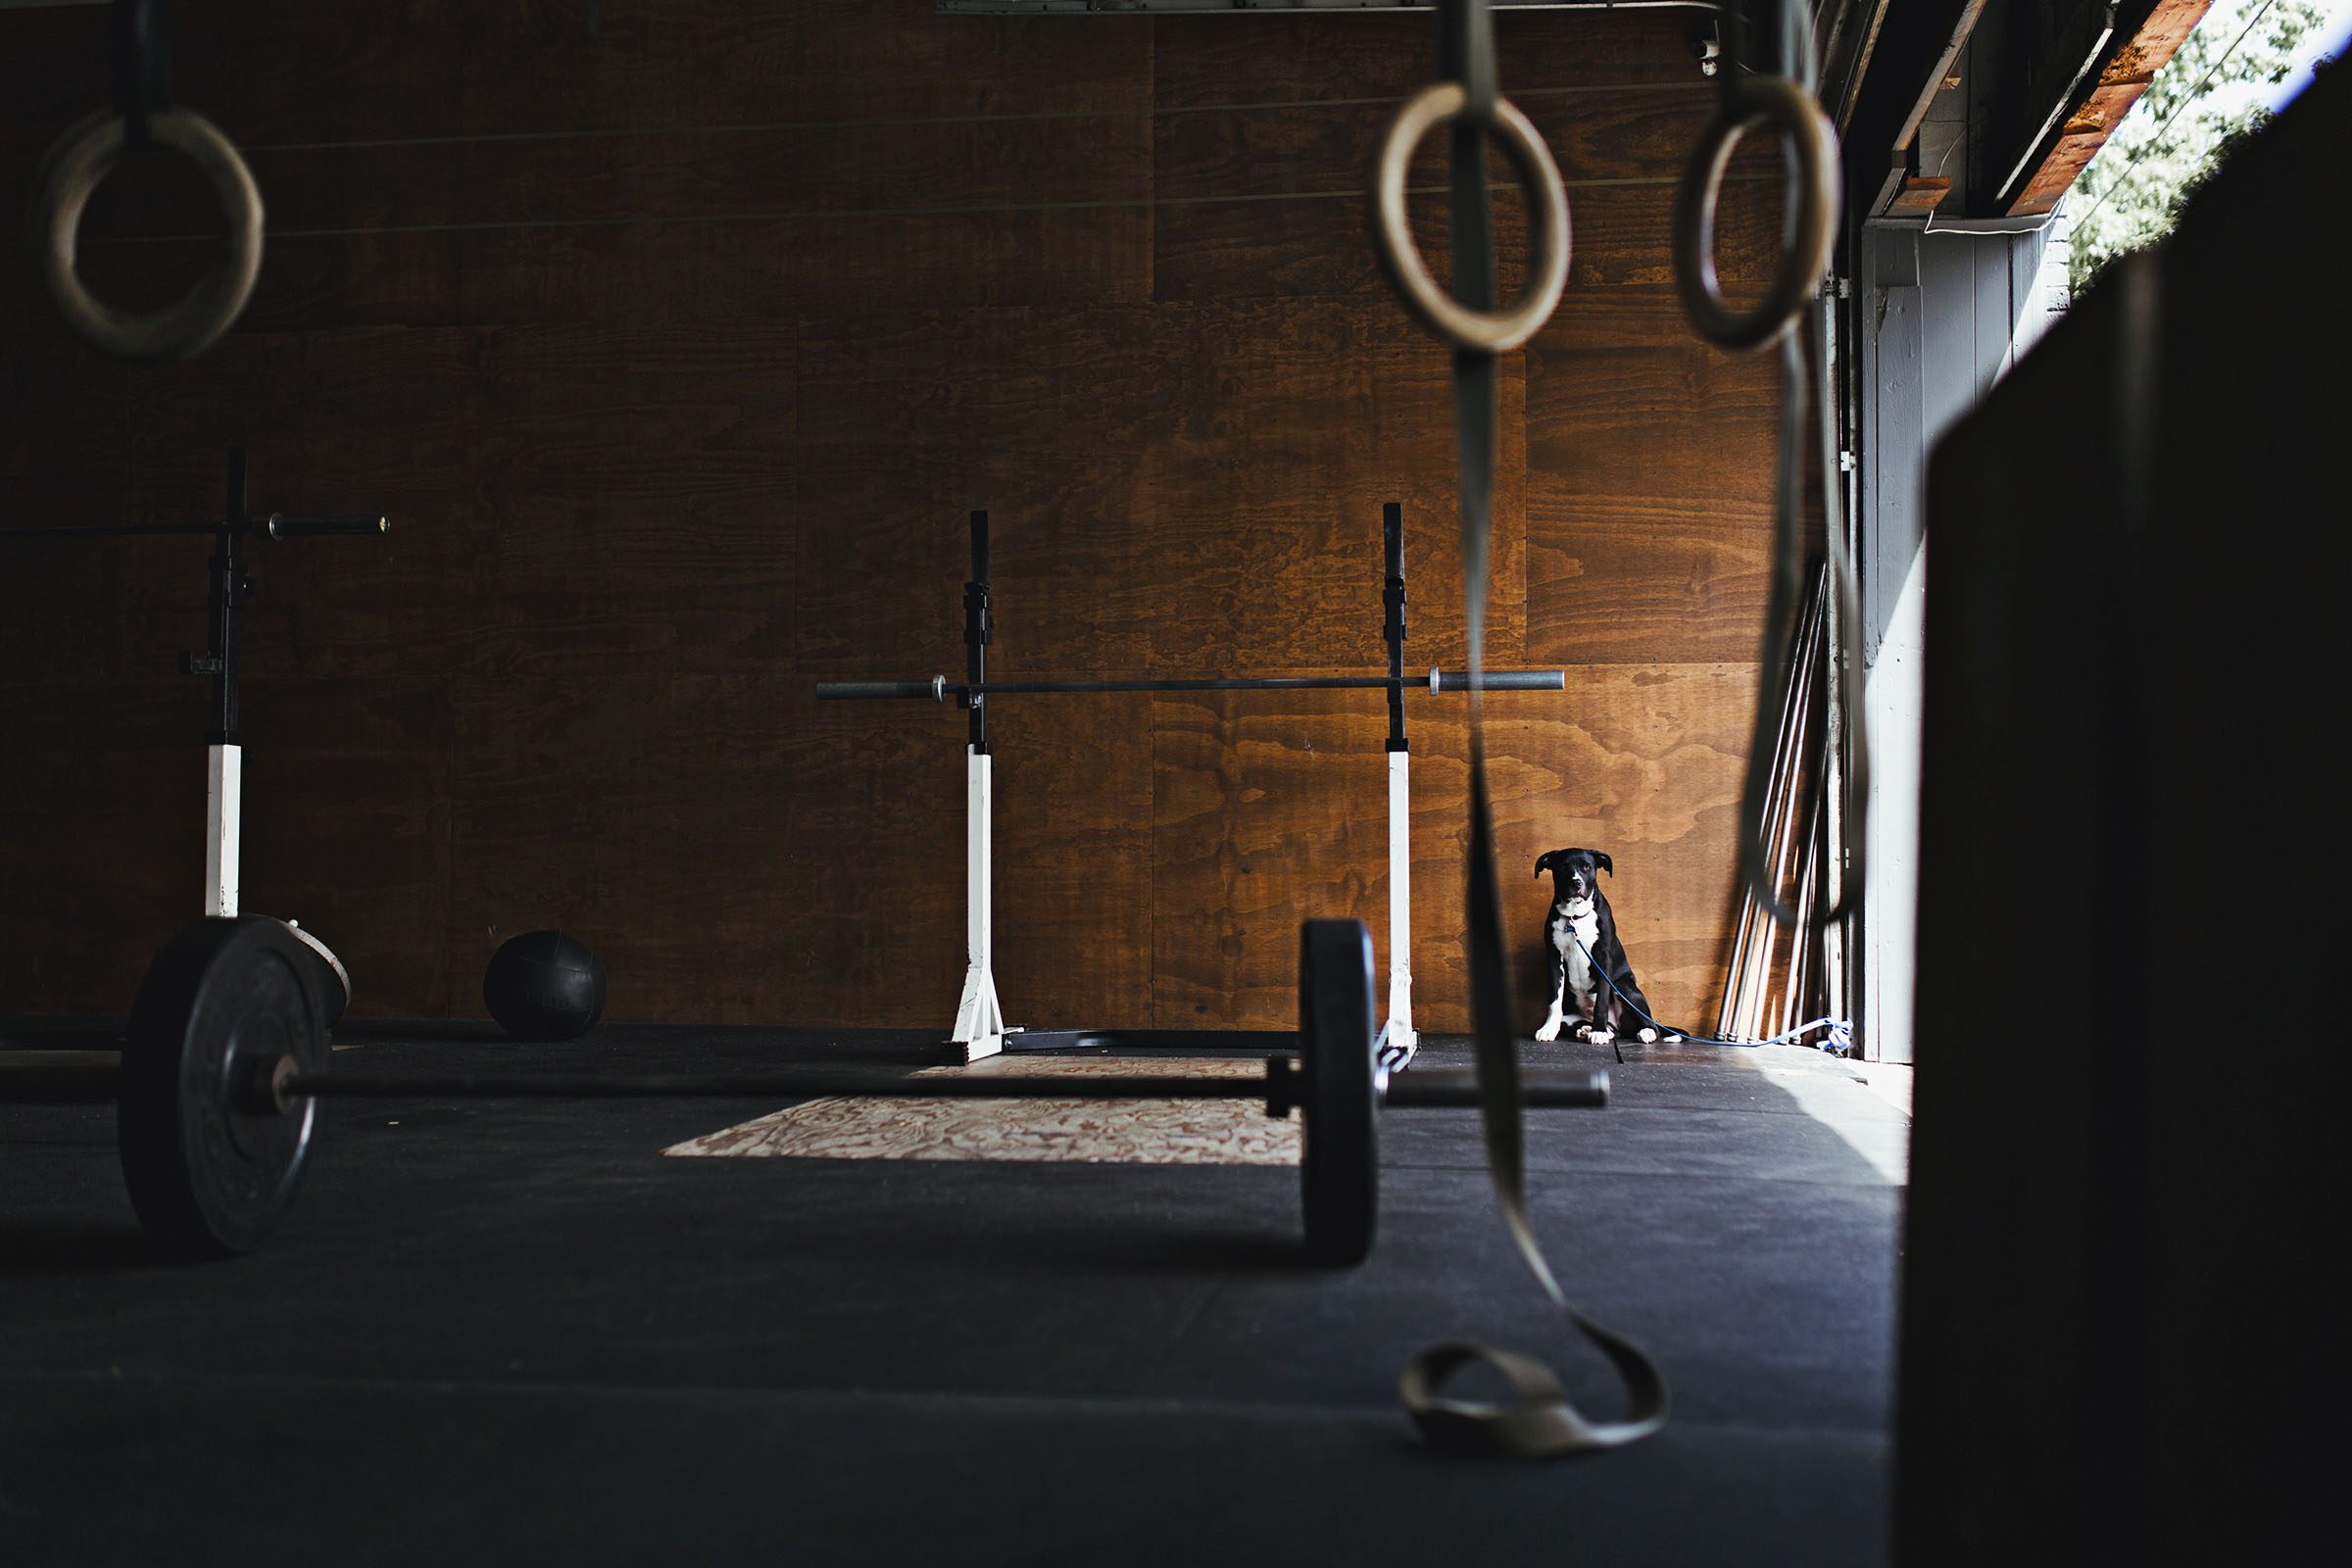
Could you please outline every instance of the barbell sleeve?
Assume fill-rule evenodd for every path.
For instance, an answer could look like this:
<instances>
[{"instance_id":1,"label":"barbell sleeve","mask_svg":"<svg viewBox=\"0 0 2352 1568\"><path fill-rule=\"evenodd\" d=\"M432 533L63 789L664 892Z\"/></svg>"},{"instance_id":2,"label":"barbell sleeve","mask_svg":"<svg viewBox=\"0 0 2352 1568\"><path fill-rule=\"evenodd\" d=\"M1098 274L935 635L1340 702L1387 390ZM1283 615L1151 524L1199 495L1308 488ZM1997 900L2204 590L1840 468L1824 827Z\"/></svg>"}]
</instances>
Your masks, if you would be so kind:
<instances>
[{"instance_id":1,"label":"barbell sleeve","mask_svg":"<svg viewBox=\"0 0 2352 1568\"><path fill-rule=\"evenodd\" d=\"M272 513L265 521L264 530L271 539L280 540L311 537L368 536L388 533L388 518L381 515L296 516Z\"/></svg>"},{"instance_id":2,"label":"barbell sleeve","mask_svg":"<svg viewBox=\"0 0 2352 1568\"><path fill-rule=\"evenodd\" d=\"M853 680L819 681L815 689L819 701L905 699L942 700L942 681L934 680Z\"/></svg>"},{"instance_id":3,"label":"barbell sleeve","mask_svg":"<svg viewBox=\"0 0 2352 1568\"><path fill-rule=\"evenodd\" d=\"M1488 691L1557 691L1566 689L1564 671L1486 671L1480 684ZM1436 690L1442 692L1463 692L1470 686L1467 671L1438 671Z\"/></svg>"}]
</instances>

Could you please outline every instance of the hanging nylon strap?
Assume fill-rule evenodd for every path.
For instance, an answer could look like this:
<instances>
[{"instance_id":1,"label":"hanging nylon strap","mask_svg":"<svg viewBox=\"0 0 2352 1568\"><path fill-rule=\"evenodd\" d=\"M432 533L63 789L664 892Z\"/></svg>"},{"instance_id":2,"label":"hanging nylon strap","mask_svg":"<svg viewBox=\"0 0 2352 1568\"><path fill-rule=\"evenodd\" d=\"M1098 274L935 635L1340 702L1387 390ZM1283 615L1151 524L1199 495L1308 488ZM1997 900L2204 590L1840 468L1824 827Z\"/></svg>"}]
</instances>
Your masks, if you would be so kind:
<instances>
[{"instance_id":1,"label":"hanging nylon strap","mask_svg":"<svg viewBox=\"0 0 2352 1568\"><path fill-rule=\"evenodd\" d=\"M1782 926L1820 929L1847 918L1862 903L1870 782L1862 664L1849 646L1837 650L1841 718L1851 736L1850 765L1840 780L1845 843L1835 898L1802 913L1783 900L1762 845L1773 752L1768 731L1777 718L1770 696L1786 678L1802 592L1802 461L1808 395L1819 412L1822 495L1830 514L1827 543L1838 639L1849 645L1861 632L1861 599L1836 508L1840 487L1828 363L1830 304L1821 287L1834 263L1840 182L1837 133L1817 98L1817 56L1810 12L1802 0L1755 1L1724 16L1726 52L1715 110L1698 136L1677 193L1672 226L1677 290L1695 331L1720 346L1741 352L1780 347L1782 388L1776 449L1772 566L1740 823L1740 866L1748 894L1767 916ZM1743 131L1768 126L1781 138L1788 177L1782 251L1763 300L1743 311L1733 309L1721 296L1713 256L1716 205L1736 143Z\"/></svg>"},{"instance_id":2,"label":"hanging nylon strap","mask_svg":"<svg viewBox=\"0 0 2352 1568\"><path fill-rule=\"evenodd\" d=\"M1656 1431L1666 1420L1669 1394L1659 1368L1637 1345L1586 1316L1566 1299L1536 1237L1526 1203L1522 1111L1509 966L1502 932L1484 739L1483 669L1492 508L1496 466L1498 413L1496 353L1517 343L1451 328L1398 281L1407 304L1452 341L1469 682L1470 808L1467 925L1477 1074L1489 1167L1507 1228L1529 1269L1572 1325L1612 1362L1628 1393L1629 1414L1619 1421L1592 1421L1575 1407L1557 1377L1542 1362L1516 1351L1458 1342L1431 1346L1414 1355L1399 1380L1399 1396L1428 1446L1446 1453L1540 1458L1619 1446ZM1510 150L1525 121L1495 93L1492 24L1486 0L1446 0L1439 12L1440 69L1461 95L1451 139L1450 220L1455 288L1472 322L1491 322L1496 284L1485 155L1487 131L1500 129ZM1567 257L1565 198L1547 153L1536 137L1536 157L1521 147L1512 156L1536 213L1539 255L1530 274L1564 282ZM1411 117L1415 104L1447 88L1441 84L1415 100L1392 126L1376 168L1376 239L1392 280L1420 267L1400 218L1382 211L1388 172L1404 165L1422 128ZM1473 1363L1493 1367L1511 1391L1506 1401L1470 1400L1445 1395L1446 1383ZM1556 212L1556 255L1543 255L1553 228L1544 215ZM1533 281L1514 311L1525 311L1539 286ZM1547 317L1559 290L1554 281L1541 314Z\"/></svg>"}]
</instances>

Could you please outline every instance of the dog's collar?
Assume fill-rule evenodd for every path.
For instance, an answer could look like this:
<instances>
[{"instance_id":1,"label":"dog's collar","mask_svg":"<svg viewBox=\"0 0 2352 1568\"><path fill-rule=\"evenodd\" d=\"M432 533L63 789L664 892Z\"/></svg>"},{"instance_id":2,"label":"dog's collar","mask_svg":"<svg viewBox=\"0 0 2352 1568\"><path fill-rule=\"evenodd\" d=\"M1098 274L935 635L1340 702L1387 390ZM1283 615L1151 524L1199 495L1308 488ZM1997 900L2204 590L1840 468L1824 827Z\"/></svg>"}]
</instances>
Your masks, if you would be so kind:
<instances>
[{"instance_id":1,"label":"dog's collar","mask_svg":"<svg viewBox=\"0 0 2352 1568\"><path fill-rule=\"evenodd\" d=\"M1575 918L1580 918L1593 912L1596 906L1595 901L1589 898L1583 901L1583 908L1577 908L1578 901L1572 899L1558 902L1557 908Z\"/></svg>"}]
</instances>

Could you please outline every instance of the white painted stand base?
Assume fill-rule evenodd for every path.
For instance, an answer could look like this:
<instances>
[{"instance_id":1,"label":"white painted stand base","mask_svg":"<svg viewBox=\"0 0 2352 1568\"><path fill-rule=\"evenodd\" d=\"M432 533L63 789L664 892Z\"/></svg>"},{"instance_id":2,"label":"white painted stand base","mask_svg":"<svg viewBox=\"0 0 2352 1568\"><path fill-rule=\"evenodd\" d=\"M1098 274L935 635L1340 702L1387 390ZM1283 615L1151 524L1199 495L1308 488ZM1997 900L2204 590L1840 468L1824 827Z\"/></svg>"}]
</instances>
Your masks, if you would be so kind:
<instances>
[{"instance_id":1,"label":"white painted stand base","mask_svg":"<svg viewBox=\"0 0 2352 1568\"><path fill-rule=\"evenodd\" d=\"M1409 753L1398 751L1389 753L1389 785L1390 987L1387 1019L1382 1035L1383 1054L1393 1067L1409 1060L1417 1047L1417 1034L1412 1023L1410 958L1411 933L1410 897L1410 830Z\"/></svg>"},{"instance_id":2,"label":"white painted stand base","mask_svg":"<svg viewBox=\"0 0 2352 1568\"><path fill-rule=\"evenodd\" d=\"M993 758L967 749L967 969L949 1053L950 1064L965 1065L1002 1053L1005 1034L1018 1031L1006 1027L993 975L993 917L992 858Z\"/></svg>"},{"instance_id":3,"label":"white painted stand base","mask_svg":"<svg viewBox=\"0 0 2352 1568\"><path fill-rule=\"evenodd\" d=\"M205 912L208 916L226 917L238 914L241 804L241 747L215 744L208 748L207 819Z\"/></svg>"}]
</instances>

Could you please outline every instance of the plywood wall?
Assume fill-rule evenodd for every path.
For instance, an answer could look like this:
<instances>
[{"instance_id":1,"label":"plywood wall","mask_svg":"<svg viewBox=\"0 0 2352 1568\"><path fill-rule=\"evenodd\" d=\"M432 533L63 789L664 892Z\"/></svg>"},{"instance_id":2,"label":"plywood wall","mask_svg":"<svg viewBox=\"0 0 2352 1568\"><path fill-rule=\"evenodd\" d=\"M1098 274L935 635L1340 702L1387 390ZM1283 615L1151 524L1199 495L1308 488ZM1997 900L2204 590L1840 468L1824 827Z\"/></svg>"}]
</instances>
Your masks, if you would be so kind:
<instances>
[{"instance_id":1,"label":"plywood wall","mask_svg":"<svg viewBox=\"0 0 2352 1568\"><path fill-rule=\"evenodd\" d=\"M941 19L921 0L253 3L180 6L179 92L248 148L272 225L262 286L235 333L191 365L130 371L75 350L19 271L0 293L0 501L12 521L93 522L214 515L225 447L246 445L262 509L391 514L390 540L261 548L250 622L247 906L300 917L346 953L365 1013L473 1013L487 955L515 930L568 926L607 956L616 1017L910 1025L949 1019L962 969L959 717L932 707L816 705L816 678L956 670L966 510L996 518L997 669L1010 678L1377 670L1381 504L1406 507L1414 661L1452 663L1463 653L1446 359L1383 292L1368 253L1360 189L1377 126L1431 69L1426 17ZM1734 905L1734 826L1764 582L1773 385L1769 366L1702 348L1673 303L1666 233L1673 179L1709 100L1671 14L1503 16L1504 85L1546 132L1572 187L1574 279L1556 319L1505 369L1493 658L1568 670L1568 692L1493 700L1503 879L1533 1025L1545 847L1605 847L1621 929L1652 998L1676 1017L1712 1020ZM1009 700L998 710L1000 982L1009 1013L1028 1024L1278 1025L1294 1014L1297 921L1385 908L1383 714L1371 694ZM197 905L204 693L172 660L202 637L203 545L154 541L100 549L4 545L9 613L0 626L0 1011L121 1009L149 955ZM1415 699L1416 998L1423 1027L1464 1027L1459 904L1465 740L1456 707ZM0 173L20 199L46 143L101 97L102 11L0 12ZM202 265L205 208L176 177L126 170L90 218L87 268L122 297L159 297ZM1778 227L1768 182L1740 182L1725 215L1724 270L1754 280Z\"/></svg>"}]
</instances>

